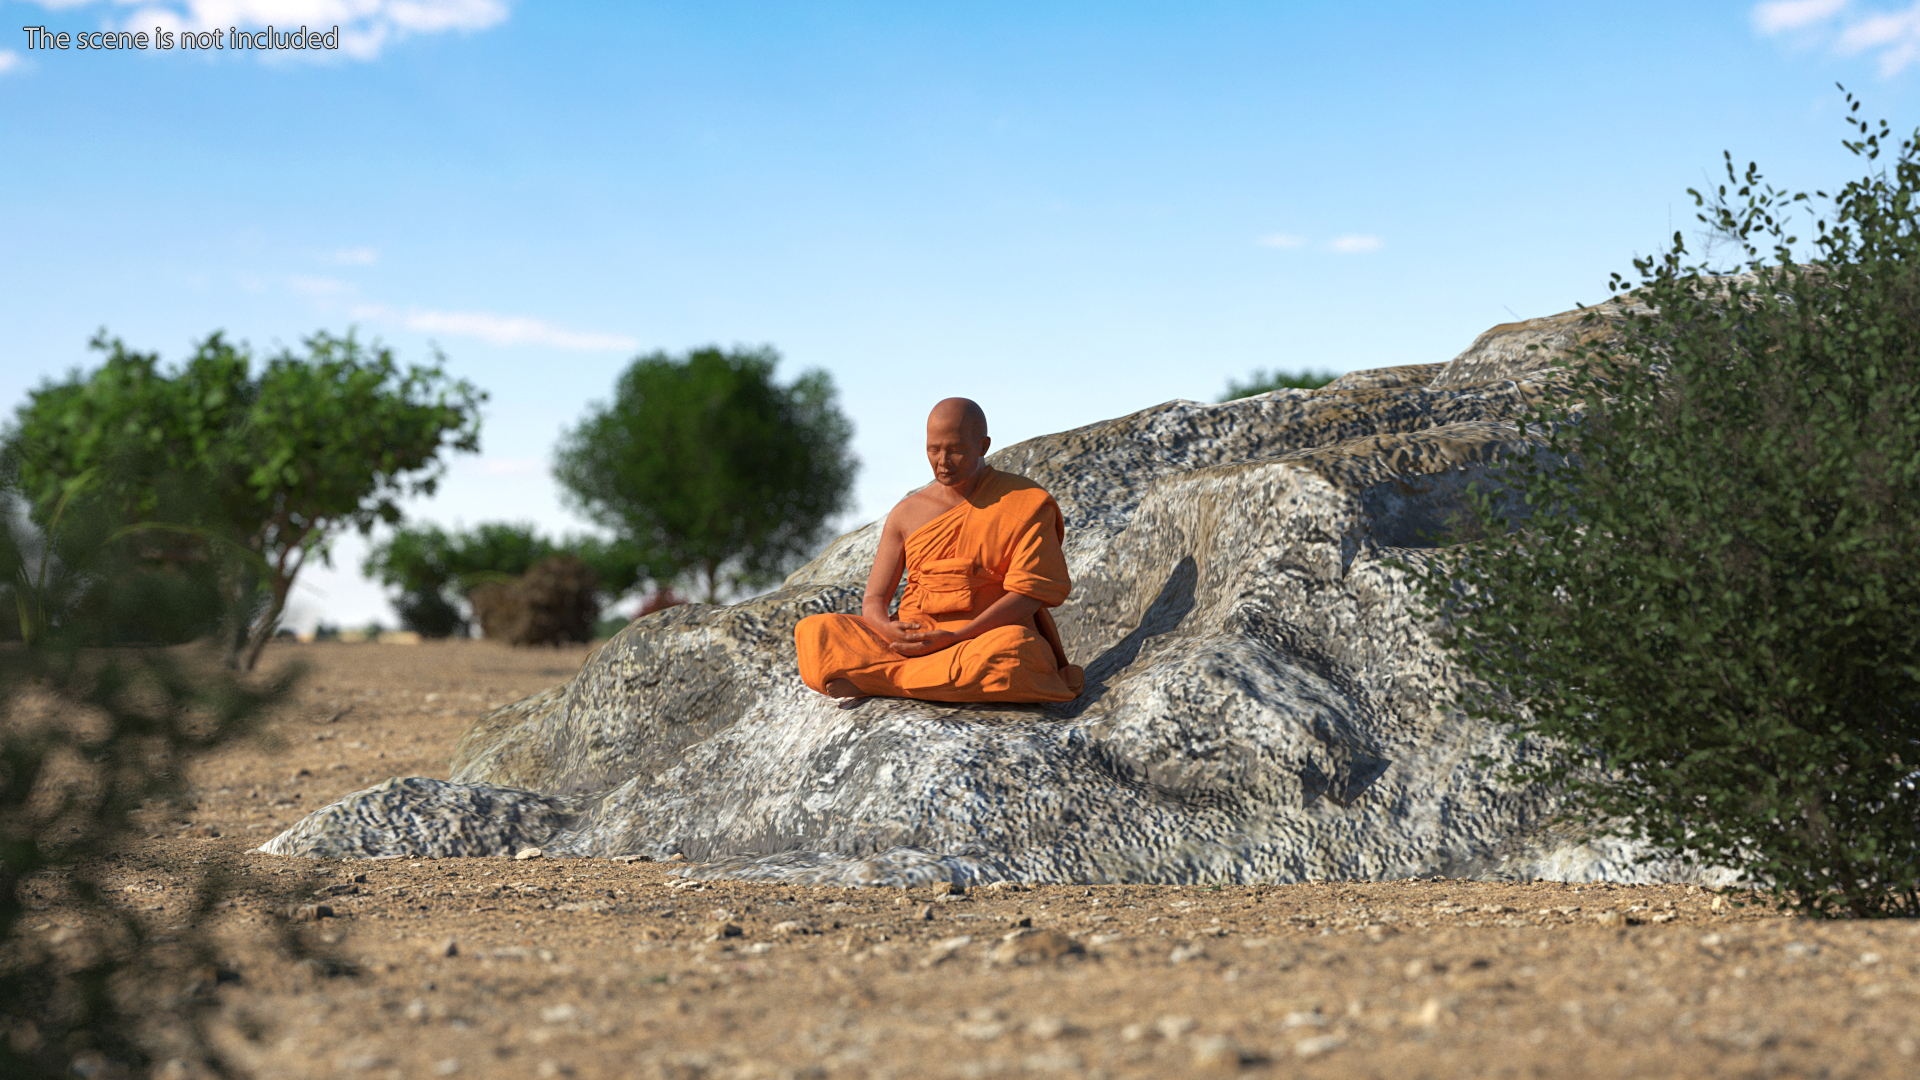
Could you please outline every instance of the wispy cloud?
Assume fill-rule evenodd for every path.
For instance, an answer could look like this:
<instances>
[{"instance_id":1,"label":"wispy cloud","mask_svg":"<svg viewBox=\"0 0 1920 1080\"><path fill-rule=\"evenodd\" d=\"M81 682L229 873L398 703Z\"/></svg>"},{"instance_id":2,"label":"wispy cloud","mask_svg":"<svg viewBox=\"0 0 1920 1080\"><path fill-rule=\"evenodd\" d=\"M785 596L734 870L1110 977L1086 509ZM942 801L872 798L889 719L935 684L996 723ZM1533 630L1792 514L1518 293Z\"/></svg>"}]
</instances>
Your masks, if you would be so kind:
<instances>
[{"instance_id":1,"label":"wispy cloud","mask_svg":"<svg viewBox=\"0 0 1920 1080\"><path fill-rule=\"evenodd\" d=\"M297 294L311 299L334 300L353 295L355 288L351 283L329 278L299 275L291 275L288 279L288 287Z\"/></svg>"},{"instance_id":2,"label":"wispy cloud","mask_svg":"<svg viewBox=\"0 0 1920 1080\"><path fill-rule=\"evenodd\" d=\"M355 59L372 60L388 45L412 36L485 30L507 20L510 13L508 0L33 0L40 6L54 10L138 8L117 24L131 29L222 30L235 26L245 29L290 29L305 25L312 31L340 27L340 52ZM262 55L280 58L328 54L273 53Z\"/></svg>"},{"instance_id":3,"label":"wispy cloud","mask_svg":"<svg viewBox=\"0 0 1920 1080\"><path fill-rule=\"evenodd\" d=\"M1854 22L1843 28L1836 48L1844 55L1855 55L1865 52L1877 52L1882 76L1893 76L1920 57L1920 2L1903 12L1876 14Z\"/></svg>"},{"instance_id":4,"label":"wispy cloud","mask_svg":"<svg viewBox=\"0 0 1920 1080\"><path fill-rule=\"evenodd\" d=\"M568 330L539 319L482 312L464 312L409 309L396 320L408 329L420 332L473 338L497 345L540 345L576 351L629 351L640 347L637 339L624 335ZM386 316L384 309L363 309L364 313Z\"/></svg>"},{"instance_id":5,"label":"wispy cloud","mask_svg":"<svg viewBox=\"0 0 1920 1080\"><path fill-rule=\"evenodd\" d=\"M1375 251L1384 247L1384 240L1375 234L1356 234L1339 235L1322 245L1325 250L1341 254L1357 254ZM1266 247L1290 250L1304 248L1311 242L1308 237L1283 233L1276 233L1257 237L1257 243Z\"/></svg>"},{"instance_id":6,"label":"wispy cloud","mask_svg":"<svg viewBox=\"0 0 1920 1080\"><path fill-rule=\"evenodd\" d=\"M1347 234L1334 238L1328 245L1329 249L1337 253L1346 254L1355 254L1371 252L1381 249L1384 245L1384 241L1380 236L1369 234Z\"/></svg>"},{"instance_id":7,"label":"wispy cloud","mask_svg":"<svg viewBox=\"0 0 1920 1080\"><path fill-rule=\"evenodd\" d=\"M1753 23L1760 33L1770 35L1793 34L1803 38L1828 41L1833 52L1843 56L1873 55L1884 78L1896 75L1920 59L1920 1L1897 11L1854 11L1847 0L1770 0L1753 8Z\"/></svg>"},{"instance_id":8,"label":"wispy cloud","mask_svg":"<svg viewBox=\"0 0 1920 1080\"><path fill-rule=\"evenodd\" d=\"M1800 29L1823 22L1840 13L1850 0L1770 0L1756 6L1753 11L1753 22L1760 33L1771 34Z\"/></svg>"},{"instance_id":9,"label":"wispy cloud","mask_svg":"<svg viewBox=\"0 0 1920 1080\"><path fill-rule=\"evenodd\" d=\"M18 53L6 50L0 50L0 75L14 70L21 66L23 62L22 58Z\"/></svg>"},{"instance_id":10,"label":"wispy cloud","mask_svg":"<svg viewBox=\"0 0 1920 1080\"><path fill-rule=\"evenodd\" d=\"M329 256L331 262L341 265L371 265L378 261L378 250L368 247L339 249Z\"/></svg>"},{"instance_id":11,"label":"wispy cloud","mask_svg":"<svg viewBox=\"0 0 1920 1080\"><path fill-rule=\"evenodd\" d=\"M537 318L476 311L450 311L420 308L399 309L379 302L360 302L359 287L353 282L325 276L290 274L276 282L292 293L313 301L322 309L346 313L351 317L429 334L475 339L500 346L536 345L575 351L637 351L640 342L632 336L567 329ZM374 261L371 249L352 249L336 254L335 261L353 264Z\"/></svg>"}]
</instances>

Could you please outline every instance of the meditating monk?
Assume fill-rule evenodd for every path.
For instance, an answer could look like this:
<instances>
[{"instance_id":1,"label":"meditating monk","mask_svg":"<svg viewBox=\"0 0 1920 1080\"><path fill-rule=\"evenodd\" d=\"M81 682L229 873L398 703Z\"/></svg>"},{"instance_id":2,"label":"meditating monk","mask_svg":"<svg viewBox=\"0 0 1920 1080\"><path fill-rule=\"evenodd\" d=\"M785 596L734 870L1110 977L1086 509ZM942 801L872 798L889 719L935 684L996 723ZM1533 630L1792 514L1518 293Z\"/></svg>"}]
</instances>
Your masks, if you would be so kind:
<instances>
[{"instance_id":1,"label":"meditating monk","mask_svg":"<svg viewBox=\"0 0 1920 1080\"><path fill-rule=\"evenodd\" d=\"M984 411L972 400L951 397L937 404L928 418L926 453L936 481L907 496L888 514L866 588L861 615L823 614L803 619L796 628L800 672L807 686L834 697L887 696L946 702L1060 702L1077 697L1083 686L1083 669L1068 663L1049 609L1065 601L1072 587L1062 549L1064 519L1053 497L1028 478L992 469L984 460L990 445ZM895 617L888 614L904 567L908 582Z\"/></svg>"}]
</instances>

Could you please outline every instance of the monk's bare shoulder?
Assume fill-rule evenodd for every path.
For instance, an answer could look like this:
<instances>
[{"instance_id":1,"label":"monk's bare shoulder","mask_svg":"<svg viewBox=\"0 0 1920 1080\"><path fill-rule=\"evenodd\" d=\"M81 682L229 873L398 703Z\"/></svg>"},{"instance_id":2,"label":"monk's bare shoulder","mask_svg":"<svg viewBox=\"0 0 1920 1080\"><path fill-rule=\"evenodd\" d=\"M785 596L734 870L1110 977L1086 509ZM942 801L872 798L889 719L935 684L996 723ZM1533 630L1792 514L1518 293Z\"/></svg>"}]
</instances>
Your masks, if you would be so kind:
<instances>
[{"instance_id":1,"label":"monk's bare shoulder","mask_svg":"<svg viewBox=\"0 0 1920 1080\"><path fill-rule=\"evenodd\" d=\"M996 469L990 480L995 486L997 492L1001 494L1012 494L1018 492L1036 492L1042 496L1050 496L1043 487L1029 477Z\"/></svg>"},{"instance_id":2,"label":"monk's bare shoulder","mask_svg":"<svg viewBox=\"0 0 1920 1080\"><path fill-rule=\"evenodd\" d=\"M923 526L951 508L952 504L939 501L933 494L931 489L938 485L930 484L907 495L889 512L885 528L885 533L902 538L909 536Z\"/></svg>"}]
</instances>

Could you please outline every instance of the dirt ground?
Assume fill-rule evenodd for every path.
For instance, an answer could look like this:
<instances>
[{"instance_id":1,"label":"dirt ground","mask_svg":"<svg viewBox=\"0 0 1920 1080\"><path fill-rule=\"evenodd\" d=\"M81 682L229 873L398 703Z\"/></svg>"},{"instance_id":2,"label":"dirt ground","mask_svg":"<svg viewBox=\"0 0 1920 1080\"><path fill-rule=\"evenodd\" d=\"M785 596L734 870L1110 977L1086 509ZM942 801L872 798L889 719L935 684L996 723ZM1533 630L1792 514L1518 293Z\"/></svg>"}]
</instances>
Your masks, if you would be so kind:
<instances>
[{"instance_id":1,"label":"dirt ground","mask_svg":"<svg viewBox=\"0 0 1920 1080\"><path fill-rule=\"evenodd\" d=\"M261 1077L1168 1077L1205 1074L1304 1077L1894 1077L1920 1074L1920 923L1817 923L1777 916L1692 887L1567 886L1434 880L1246 886L998 886L962 892L686 882L659 865L608 859L291 861L248 851L325 801L393 775L443 776L456 737L480 712L571 676L589 650L521 650L465 641L409 647L360 644L275 645L263 667L303 660L310 674L265 744L240 747L198 768L191 804L151 816L151 836L113 870L114 896L164 930L186 911L191 877L210 866L237 871L237 886L216 916L225 966L214 1036L235 1063ZM301 927L329 958L297 962L270 944L290 896L332 912ZM23 930L56 941L73 915L42 882ZM196 1075L174 1064L156 1075Z\"/></svg>"}]
</instances>

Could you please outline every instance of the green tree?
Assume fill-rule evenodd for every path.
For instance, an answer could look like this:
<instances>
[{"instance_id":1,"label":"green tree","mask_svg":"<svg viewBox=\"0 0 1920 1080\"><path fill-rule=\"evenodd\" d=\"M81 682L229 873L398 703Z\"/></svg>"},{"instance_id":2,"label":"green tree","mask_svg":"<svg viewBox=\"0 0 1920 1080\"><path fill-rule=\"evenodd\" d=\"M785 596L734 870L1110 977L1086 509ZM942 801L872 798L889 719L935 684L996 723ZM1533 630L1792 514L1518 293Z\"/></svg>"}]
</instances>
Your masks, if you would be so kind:
<instances>
[{"instance_id":1,"label":"green tree","mask_svg":"<svg viewBox=\"0 0 1920 1080\"><path fill-rule=\"evenodd\" d=\"M520 577L539 562L555 554L573 554L593 571L609 604L633 589L640 579L644 561L629 545L593 537L569 537L556 541L540 536L531 523L483 523L470 530L450 533L435 525L400 528L372 548L362 571L398 592L393 602L404 627L437 638L465 632L469 620L461 607L479 585Z\"/></svg>"},{"instance_id":2,"label":"green tree","mask_svg":"<svg viewBox=\"0 0 1920 1080\"><path fill-rule=\"evenodd\" d=\"M819 546L829 518L847 506L856 465L847 450L852 428L837 406L832 378L822 370L808 371L786 387L773 380L778 354L771 348L723 350L707 346L677 357L660 352L638 357L618 379L613 402L592 408L583 422L564 437L556 455L555 476L583 512L618 535L643 561L645 576L664 585L688 578L703 586L707 603L717 602L724 589L768 583Z\"/></svg>"},{"instance_id":3,"label":"green tree","mask_svg":"<svg viewBox=\"0 0 1920 1080\"><path fill-rule=\"evenodd\" d=\"M169 544L216 566L228 624L223 636L228 664L250 670L275 628L296 575L311 556L327 560L330 541L349 525L368 532L376 521L399 521L398 499L433 492L442 473L441 451L478 449L478 406L486 396L464 381L449 380L439 366L400 368L387 348L323 333L268 358L256 373L250 354L214 333L173 373L162 371L157 355L134 352L102 333L90 344L107 356L101 369L41 387L18 412L5 449L35 523L45 528L64 505L77 500L103 509L129 545L150 549Z\"/></svg>"},{"instance_id":4,"label":"green tree","mask_svg":"<svg viewBox=\"0 0 1920 1080\"><path fill-rule=\"evenodd\" d=\"M1643 310L1572 367L1578 401L1541 410L1528 424L1547 441L1542 454L1513 463L1502 490L1481 492L1478 513L1488 536L1438 560L1424 579L1425 595L1455 656L1480 685L1465 703L1480 716L1513 723L1542 750L1515 777L1562 784L1574 813L1597 827L1648 842L1653 853L1735 868L1808 914L1920 915L1920 524L1920 145L1906 139L1887 168L1849 183L1834 196L1785 193L1727 159L1727 184L1695 197L1712 234L1745 253L1738 274L1717 276L1691 258L1679 233L1663 256L1636 261ZM1894 146L1887 130L1857 121L1852 151L1872 162ZM1805 244L1790 223L1804 207L1817 214Z\"/></svg>"},{"instance_id":5,"label":"green tree","mask_svg":"<svg viewBox=\"0 0 1920 1080\"><path fill-rule=\"evenodd\" d=\"M1224 402L1252 396L1280 389L1317 389L1333 381L1337 377L1334 373L1305 370L1296 373L1277 370L1270 372L1264 369L1256 369L1245 383L1230 379L1226 393L1218 400Z\"/></svg>"}]
</instances>

